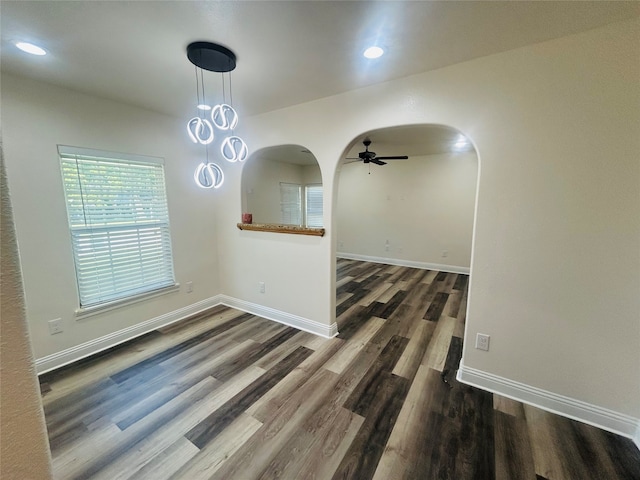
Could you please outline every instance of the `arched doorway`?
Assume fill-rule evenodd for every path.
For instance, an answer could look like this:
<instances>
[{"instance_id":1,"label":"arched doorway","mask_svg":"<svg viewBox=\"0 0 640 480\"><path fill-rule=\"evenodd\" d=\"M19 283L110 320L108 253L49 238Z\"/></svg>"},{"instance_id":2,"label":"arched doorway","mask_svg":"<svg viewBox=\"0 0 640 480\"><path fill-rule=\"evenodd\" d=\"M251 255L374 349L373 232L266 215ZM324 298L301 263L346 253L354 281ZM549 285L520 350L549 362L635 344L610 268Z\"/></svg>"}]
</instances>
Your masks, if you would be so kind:
<instances>
[{"instance_id":1,"label":"arched doorway","mask_svg":"<svg viewBox=\"0 0 640 480\"><path fill-rule=\"evenodd\" d=\"M470 139L456 129L441 125L409 125L366 131L352 140L341 163L337 177L335 217L337 262L336 293L336 319L339 331L356 329L358 322L366 322L372 317L387 319L409 315L416 318L403 327L403 336L420 326L418 319L437 322L441 316L450 317L446 320L448 341L455 335L462 341L470 270L478 171L478 156ZM383 159L384 164L367 161L361 153L367 150L379 157L407 155L408 159ZM361 142L366 139L372 141L368 147ZM437 362L442 370L444 357ZM445 357L448 346L442 345Z\"/></svg>"}]
</instances>

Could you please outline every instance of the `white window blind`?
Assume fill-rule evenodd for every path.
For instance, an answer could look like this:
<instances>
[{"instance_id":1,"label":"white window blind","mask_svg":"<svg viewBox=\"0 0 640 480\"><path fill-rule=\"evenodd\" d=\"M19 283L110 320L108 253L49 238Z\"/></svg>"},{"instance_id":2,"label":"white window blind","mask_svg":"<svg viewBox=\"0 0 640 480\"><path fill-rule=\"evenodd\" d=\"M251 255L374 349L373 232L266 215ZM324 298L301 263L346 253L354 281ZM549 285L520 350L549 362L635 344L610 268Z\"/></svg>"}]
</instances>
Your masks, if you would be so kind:
<instances>
[{"instance_id":1,"label":"white window blind","mask_svg":"<svg viewBox=\"0 0 640 480\"><path fill-rule=\"evenodd\" d=\"M321 184L315 184L305 186L306 200L305 204L306 206L306 227L323 227L323 190Z\"/></svg>"},{"instance_id":2,"label":"white window blind","mask_svg":"<svg viewBox=\"0 0 640 480\"><path fill-rule=\"evenodd\" d=\"M60 146L59 151L81 307L90 307L175 285L163 164L160 159L128 156Z\"/></svg>"},{"instance_id":3,"label":"white window blind","mask_svg":"<svg viewBox=\"0 0 640 480\"><path fill-rule=\"evenodd\" d=\"M288 225L302 225L302 210L301 187L300 185L287 183L280 183L281 215L281 223Z\"/></svg>"}]
</instances>

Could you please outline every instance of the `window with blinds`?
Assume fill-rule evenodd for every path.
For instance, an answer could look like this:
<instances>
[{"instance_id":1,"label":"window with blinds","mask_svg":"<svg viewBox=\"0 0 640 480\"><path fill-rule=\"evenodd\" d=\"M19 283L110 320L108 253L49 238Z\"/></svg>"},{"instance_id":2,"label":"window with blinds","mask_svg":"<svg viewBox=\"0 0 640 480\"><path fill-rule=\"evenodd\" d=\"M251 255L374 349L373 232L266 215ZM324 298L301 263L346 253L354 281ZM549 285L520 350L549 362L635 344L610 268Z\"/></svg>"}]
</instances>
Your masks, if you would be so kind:
<instances>
[{"instance_id":1,"label":"window with blinds","mask_svg":"<svg viewBox=\"0 0 640 480\"><path fill-rule=\"evenodd\" d=\"M302 209L301 186L297 184L285 183L280 183L281 223L287 225L302 225Z\"/></svg>"},{"instance_id":2,"label":"window with blinds","mask_svg":"<svg viewBox=\"0 0 640 480\"><path fill-rule=\"evenodd\" d=\"M70 228L80 302L80 307L89 307L111 302L175 285L163 163L162 159L109 153L71 147L59 146L62 175Z\"/></svg>"},{"instance_id":3,"label":"window with blinds","mask_svg":"<svg viewBox=\"0 0 640 480\"><path fill-rule=\"evenodd\" d=\"M321 184L314 184L305 186L305 209L306 227L315 227L319 228L323 227L323 189Z\"/></svg>"}]
</instances>

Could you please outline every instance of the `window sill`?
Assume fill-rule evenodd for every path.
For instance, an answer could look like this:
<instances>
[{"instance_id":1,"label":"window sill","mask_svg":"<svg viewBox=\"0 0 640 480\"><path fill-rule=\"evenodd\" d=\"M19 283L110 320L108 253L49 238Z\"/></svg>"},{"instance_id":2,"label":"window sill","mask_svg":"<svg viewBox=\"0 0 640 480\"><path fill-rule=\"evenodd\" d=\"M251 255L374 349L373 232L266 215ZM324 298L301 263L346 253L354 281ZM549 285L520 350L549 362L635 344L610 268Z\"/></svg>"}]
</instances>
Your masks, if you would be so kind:
<instances>
[{"instance_id":1,"label":"window sill","mask_svg":"<svg viewBox=\"0 0 640 480\"><path fill-rule=\"evenodd\" d=\"M76 320L79 320L132 304L140 302L145 300L177 291L180 289L180 283L175 284L152 291L139 294L129 297L105 303L89 307L76 309L75 314Z\"/></svg>"},{"instance_id":2,"label":"window sill","mask_svg":"<svg viewBox=\"0 0 640 480\"><path fill-rule=\"evenodd\" d=\"M238 223L237 225L238 229L243 230L257 231L277 233L319 236L324 236L325 232L325 228L313 228L290 225L264 224L250 224Z\"/></svg>"}]
</instances>

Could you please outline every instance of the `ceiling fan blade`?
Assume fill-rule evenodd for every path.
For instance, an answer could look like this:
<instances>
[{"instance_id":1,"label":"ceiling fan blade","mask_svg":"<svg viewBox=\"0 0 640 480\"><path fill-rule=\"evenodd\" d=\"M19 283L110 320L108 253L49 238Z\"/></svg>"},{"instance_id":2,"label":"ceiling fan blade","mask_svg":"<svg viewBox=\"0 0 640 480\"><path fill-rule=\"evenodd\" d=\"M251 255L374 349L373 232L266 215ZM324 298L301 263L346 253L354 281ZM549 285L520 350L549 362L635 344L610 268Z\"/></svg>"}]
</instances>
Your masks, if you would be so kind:
<instances>
[{"instance_id":1,"label":"ceiling fan blade","mask_svg":"<svg viewBox=\"0 0 640 480\"><path fill-rule=\"evenodd\" d=\"M408 159L408 156L379 156L381 157L376 157L377 159L390 160L404 160Z\"/></svg>"},{"instance_id":2,"label":"ceiling fan blade","mask_svg":"<svg viewBox=\"0 0 640 480\"><path fill-rule=\"evenodd\" d=\"M371 159L370 162L379 165L386 165L386 162L380 161L379 158L374 158L376 159Z\"/></svg>"}]
</instances>

